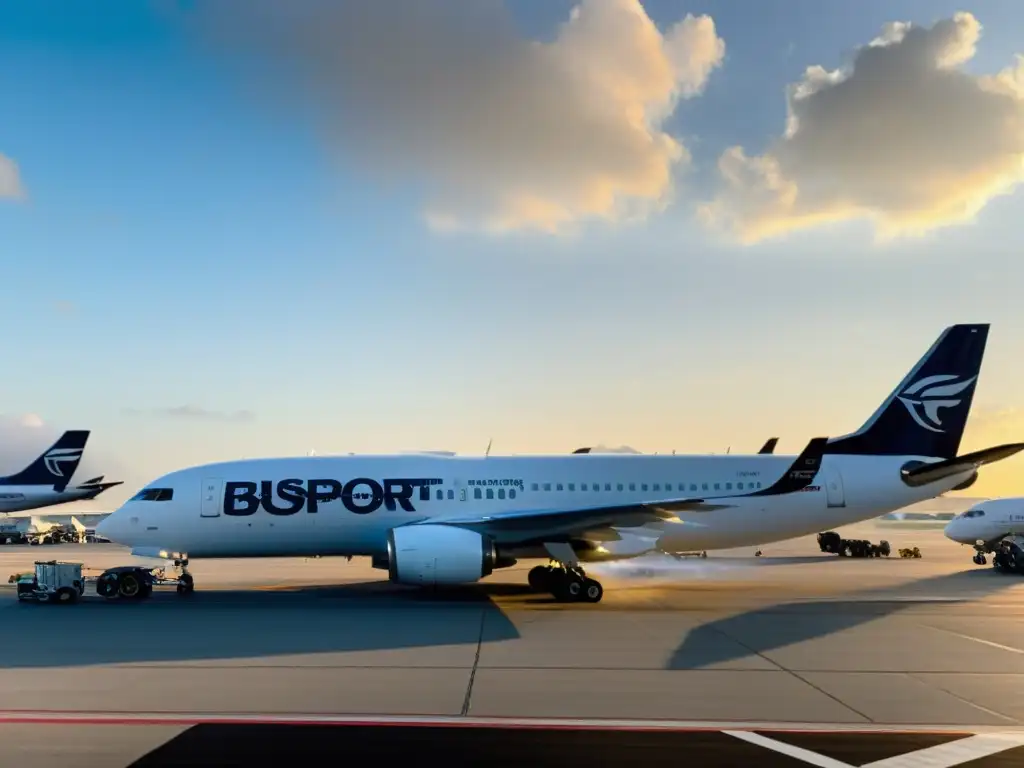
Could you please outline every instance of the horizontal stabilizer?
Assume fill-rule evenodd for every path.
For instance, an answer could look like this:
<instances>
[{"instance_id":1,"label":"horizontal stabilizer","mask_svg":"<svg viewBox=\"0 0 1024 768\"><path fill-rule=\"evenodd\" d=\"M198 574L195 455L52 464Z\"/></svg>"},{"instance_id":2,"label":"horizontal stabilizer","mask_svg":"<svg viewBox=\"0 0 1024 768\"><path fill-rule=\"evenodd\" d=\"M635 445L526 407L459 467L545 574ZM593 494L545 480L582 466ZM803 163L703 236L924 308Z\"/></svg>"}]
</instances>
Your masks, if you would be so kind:
<instances>
[{"instance_id":1,"label":"horizontal stabilizer","mask_svg":"<svg viewBox=\"0 0 1024 768\"><path fill-rule=\"evenodd\" d=\"M124 481L113 481L104 483L96 482L87 483L78 486L76 490L86 492L86 495L82 497L82 500L90 500L95 498L108 489L123 484Z\"/></svg>"},{"instance_id":2,"label":"horizontal stabilizer","mask_svg":"<svg viewBox=\"0 0 1024 768\"><path fill-rule=\"evenodd\" d=\"M967 471L976 470L984 465L1004 459L1024 450L1024 443L1012 443L985 449L949 459L933 463L923 464L901 471L902 480L909 486L918 487Z\"/></svg>"}]
</instances>

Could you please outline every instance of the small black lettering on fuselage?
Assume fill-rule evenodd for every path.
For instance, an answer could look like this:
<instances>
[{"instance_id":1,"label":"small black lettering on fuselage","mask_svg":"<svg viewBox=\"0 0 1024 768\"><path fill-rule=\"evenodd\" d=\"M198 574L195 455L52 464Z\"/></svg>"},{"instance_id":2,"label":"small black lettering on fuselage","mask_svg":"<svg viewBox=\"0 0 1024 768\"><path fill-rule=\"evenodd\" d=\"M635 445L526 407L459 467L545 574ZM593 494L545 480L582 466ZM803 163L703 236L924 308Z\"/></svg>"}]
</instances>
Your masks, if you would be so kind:
<instances>
[{"instance_id":1,"label":"small black lettering on fuselage","mask_svg":"<svg viewBox=\"0 0 1024 768\"><path fill-rule=\"evenodd\" d=\"M332 478L307 479L289 478L276 481L230 481L225 483L223 505L224 515L245 516L254 514L261 507L269 514L283 516L295 514L304 509L309 513L317 513L320 505L340 500L346 509L355 514L371 514L383 506L389 511L396 511L398 507L407 512L416 512L411 498L418 487L421 501L429 500L430 486L441 484L442 480L434 478L396 478L379 481L364 477L352 479L344 483Z\"/></svg>"}]
</instances>

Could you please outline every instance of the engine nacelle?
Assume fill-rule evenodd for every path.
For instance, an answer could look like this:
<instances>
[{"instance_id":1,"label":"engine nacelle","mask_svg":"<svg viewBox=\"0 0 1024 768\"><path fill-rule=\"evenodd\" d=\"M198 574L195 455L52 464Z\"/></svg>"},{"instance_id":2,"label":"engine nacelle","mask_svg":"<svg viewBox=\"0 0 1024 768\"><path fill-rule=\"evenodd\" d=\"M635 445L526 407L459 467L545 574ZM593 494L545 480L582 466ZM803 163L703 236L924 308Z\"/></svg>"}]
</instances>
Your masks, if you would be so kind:
<instances>
[{"instance_id":1,"label":"engine nacelle","mask_svg":"<svg viewBox=\"0 0 1024 768\"><path fill-rule=\"evenodd\" d=\"M492 573L497 559L497 553L493 541L487 537L470 530L452 526L427 524L403 526L392 529L387 536L389 577L392 582L419 585L448 585L474 582Z\"/></svg>"}]
</instances>

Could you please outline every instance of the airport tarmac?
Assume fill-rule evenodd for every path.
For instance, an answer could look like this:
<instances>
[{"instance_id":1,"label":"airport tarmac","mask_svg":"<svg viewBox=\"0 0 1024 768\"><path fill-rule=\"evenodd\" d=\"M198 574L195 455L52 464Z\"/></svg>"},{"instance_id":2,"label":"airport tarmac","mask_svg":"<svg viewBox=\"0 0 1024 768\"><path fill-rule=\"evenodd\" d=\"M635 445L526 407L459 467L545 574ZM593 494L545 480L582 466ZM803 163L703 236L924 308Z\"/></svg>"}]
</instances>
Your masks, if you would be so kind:
<instances>
[{"instance_id":1,"label":"airport tarmac","mask_svg":"<svg viewBox=\"0 0 1024 768\"><path fill-rule=\"evenodd\" d=\"M85 602L69 607L17 604L11 587L0 590L0 621L6 639L0 662L0 767L127 765L165 743L202 739L225 744L240 720L334 722L368 714L380 722L394 716L417 716L428 725L494 724L493 718L569 718L573 729L594 720L657 720L691 741L700 733L815 728L852 740L851 731L901 730L913 734L874 734L873 739L925 739L924 730L990 734L993 758L1024 761L1024 648L1019 629L1024 618L1024 580L971 564L969 549L947 541L939 531L863 525L842 530L845 536L890 540L894 554L890 559L843 559L819 553L814 537L767 546L759 559L749 550L711 553L707 559L639 561L589 568L607 588L602 604L562 604L525 590L526 563L496 573L479 585L433 593L390 585L365 562L334 559L300 560L193 561L197 593L181 599L171 589L141 603ZM134 561L113 545L62 545L55 547L0 547L0 577L31 568L34 559L78 560L99 569ZM766 748L754 738L731 735L721 765L745 760L727 749ZM806 759L774 750L776 765L807 765ZM900 546L920 546L923 559L898 559ZM815 765L863 765L833 758ZM137 765L162 765L153 754Z\"/></svg>"}]
</instances>

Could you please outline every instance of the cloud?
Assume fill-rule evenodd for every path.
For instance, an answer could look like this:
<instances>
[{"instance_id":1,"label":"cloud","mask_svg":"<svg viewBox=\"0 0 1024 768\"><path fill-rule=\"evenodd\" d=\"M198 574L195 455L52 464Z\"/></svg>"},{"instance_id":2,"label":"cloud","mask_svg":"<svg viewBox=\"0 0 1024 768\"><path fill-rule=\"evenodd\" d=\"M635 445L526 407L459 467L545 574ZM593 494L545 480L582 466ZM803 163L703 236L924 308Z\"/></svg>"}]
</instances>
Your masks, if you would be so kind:
<instances>
[{"instance_id":1,"label":"cloud","mask_svg":"<svg viewBox=\"0 0 1024 768\"><path fill-rule=\"evenodd\" d=\"M25 197L25 192L22 184L18 167L14 161L5 155L0 154L0 199L9 199L20 200Z\"/></svg>"},{"instance_id":2,"label":"cloud","mask_svg":"<svg viewBox=\"0 0 1024 768\"><path fill-rule=\"evenodd\" d=\"M451 0L300 5L253 0L228 12L198 11L202 30L220 45L238 46L281 59L298 74L322 117L327 137L343 157L380 181L400 179L424 192L426 222L440 230L561 232L589 219L616 221L639 217L664 206L671 200L674 167L690 160L686 148L661 128L680 100L697 96L724 58L725 46L711 17L689 15L661 32L636 0L581 0L550 42L521 39L499 1Z\"/></svg>"},{"instance_id":3,"label":"cloud","mask_svg":"<svg viewBox=\"0 0 1024 768\"><path fill-rule=\"evenodd\" d=\"M739 146L724 151L718 164L721 180L720 194L699 211L708 223L733 233L745 244L820 224L865 218L873 222L879 239L924 233L939 227L968 222L995 196L1009 192L1024 179L1024 57L1018 57L1016 65L995 75L975 76L961 69L974 55L982 27L971 13L958 13L927 28L896 21L887 25L879 38L858 49L849 67L832 71L814 65L788 91L788 118L785 132L763 155L751 156Z\"/></svg>"},{"instance_id":4,"label":"cloud","mask_svg":"<svg viewBox=\"0 0 1024 768\"><path fill-rule=\"evenodd\" d=\"M124 409L127 414L149 414L175 418L215 421L246 422L255 420L255 414L248 410L224 411L212 410L189 404L184 405L150 409L136 409L130 408Z\"/></svg>"},{"instance_id":5,"label":"cloud","mask_svg":"<svg viewBox=\"0 0 1024 768\"><path fill-rule=\"evenodd\" d=\"M14 423L22 427L31 428L40 428L44 426L44 421L38 414L32 413L27 413L14 418Z\"/></svg>"},{"instance_id":6,"label":"cloud","mask_svg":"<svg viewBox=\"0 0 1024 768\"><path fill-rule=\"evenodd\" d=\"M1008 406L996 407L975 406L972 410L965 431L959 453L963 453L1009 443L1024 442L1024 408ZM1024 468L1024 457L1019 455L981 468L977 482L962 493L975 496L1024 496L1024 484L1022 472Z\"/></svg>"}]
</instances>

